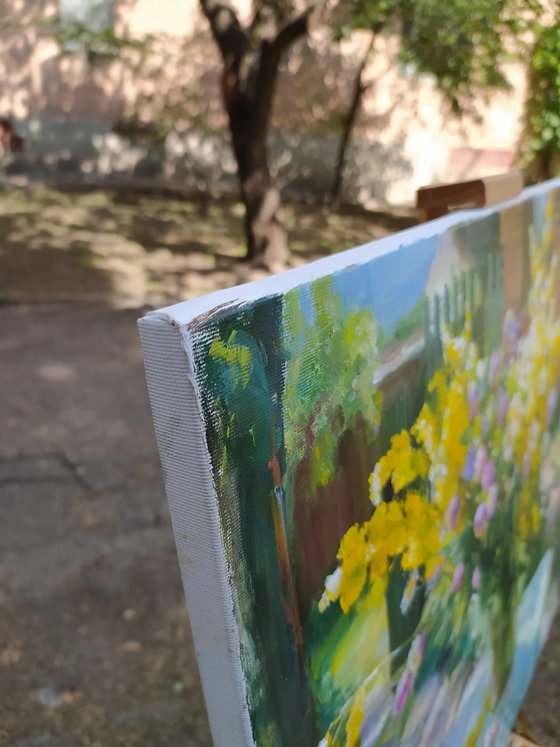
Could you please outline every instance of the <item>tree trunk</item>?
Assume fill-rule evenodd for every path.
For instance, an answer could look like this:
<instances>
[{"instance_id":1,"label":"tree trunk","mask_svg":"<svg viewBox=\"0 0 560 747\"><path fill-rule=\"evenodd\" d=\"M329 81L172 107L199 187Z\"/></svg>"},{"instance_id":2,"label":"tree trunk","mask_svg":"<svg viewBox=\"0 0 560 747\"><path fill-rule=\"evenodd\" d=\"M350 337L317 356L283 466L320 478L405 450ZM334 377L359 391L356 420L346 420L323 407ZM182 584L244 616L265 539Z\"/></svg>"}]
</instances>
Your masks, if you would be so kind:
<instances>
[{"instance_id":1,"label":"tree trunk","mask_svg":"<svg viewBox=\"0 0 560 747\"><path fill-rule=\"evenodd\" d=\"M363 95L368 87L363 81L363 77L373 48L374 38L372 37L358 70L355 78L353 95L350 107L345 118L343 130L339 144L333 184L331 190L331 201L338 201L342 190L344 169L347 151L360 107Z\"/></svg>"},{"instance_id":2,"label":"tree trunk","mask_svg":"<svg viewBox=\"0 0 560 747\"><path fill-rule=\"evenodd\" d=\"M537 182L545 181L553 177L552 160L552 154L551 149L545 148L538 152L535 161L535 176Z\"/></svg>"},{"instance_id":3,"label":"tree trunk","mask_svg":"<svg viewBox=\"0 0 560 747\"><path fill-rule=\"evenodd\" d=\"M227 113L235 158L237 162L241 196L246 211L245 224L248 259L274 269L282 267L287 258L287 233L281 218L281 203L279 191L273 186L268 162L267 139L279 66L283 55L297 40L308 33L310 20L316 9L310 7L301 14L286 22L277 14L276 21L285 23L279 29L270 13L261 13L263 7L257 2L254 20L247 29L243 28L232 5L226 0L200 0L201 9L208 20L223 61L222 96ZM258 45L253 40L260 37Z\"/></svg>"},{"instance_id":4,"label":"tree trunk","mask_svg":"<svg viewBox=\"0 0 560 747\"><path fill-rule=\"evenodd\" d=\"M235 159L237 163L241 197L245 208L245 231L247 243L247 259L270 269L281 269L286 263L288 256L287 231L282 220L281 198L279 190L273 186L269 168L266 141L266 132L259 133L251 126L254 103L242 107L229 105L228 109L229 121Z\"/></svg>"}]
</instances>

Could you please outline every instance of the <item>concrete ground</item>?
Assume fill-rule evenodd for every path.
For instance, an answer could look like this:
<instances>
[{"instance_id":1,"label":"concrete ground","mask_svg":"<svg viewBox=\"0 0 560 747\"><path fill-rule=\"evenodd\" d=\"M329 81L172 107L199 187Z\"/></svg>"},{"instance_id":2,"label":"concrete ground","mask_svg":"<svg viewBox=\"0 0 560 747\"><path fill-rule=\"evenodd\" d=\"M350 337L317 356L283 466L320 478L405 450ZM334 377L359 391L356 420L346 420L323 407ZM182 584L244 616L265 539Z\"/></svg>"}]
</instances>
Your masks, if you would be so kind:
<instances>
[{"instance_id":1,"label":"concrete ground","mask_svg":"<svg viewBox=\"0 0 560 747\"><path fill-rule=\"evenodd\" d=\"M15 306L0 308L0 504L2 508L0 531L0 745L19 747L179 745L209 746L211 742L194 655L156 450L135 321L140 311L116 311L101 305Z\"/></svg>"}]
</instances>

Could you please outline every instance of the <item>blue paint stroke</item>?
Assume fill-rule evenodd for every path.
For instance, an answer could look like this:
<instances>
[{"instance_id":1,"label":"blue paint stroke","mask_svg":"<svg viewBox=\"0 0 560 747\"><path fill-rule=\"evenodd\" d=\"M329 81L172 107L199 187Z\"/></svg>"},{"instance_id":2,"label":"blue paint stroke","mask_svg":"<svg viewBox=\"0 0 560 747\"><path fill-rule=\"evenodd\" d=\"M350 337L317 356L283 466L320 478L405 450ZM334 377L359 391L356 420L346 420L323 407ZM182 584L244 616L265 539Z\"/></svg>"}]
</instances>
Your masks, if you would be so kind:
<instances>
[{"instance_id":1,"label":"blue paint stroke","mask_svg":"<svg viewBox=\"0 0 560 747\"><path fill-rule=\"evenodd\" d=\"M429 237L400 247L394 251L376 258L362 265L351 267L341 271L334 276L334 288L342 297L348 308L358 308L370 305L378 321L387 333L391 334L401 318L411 311L424 293L433 259L438 245L439 237Z\"/></svg>"}]
</instances>

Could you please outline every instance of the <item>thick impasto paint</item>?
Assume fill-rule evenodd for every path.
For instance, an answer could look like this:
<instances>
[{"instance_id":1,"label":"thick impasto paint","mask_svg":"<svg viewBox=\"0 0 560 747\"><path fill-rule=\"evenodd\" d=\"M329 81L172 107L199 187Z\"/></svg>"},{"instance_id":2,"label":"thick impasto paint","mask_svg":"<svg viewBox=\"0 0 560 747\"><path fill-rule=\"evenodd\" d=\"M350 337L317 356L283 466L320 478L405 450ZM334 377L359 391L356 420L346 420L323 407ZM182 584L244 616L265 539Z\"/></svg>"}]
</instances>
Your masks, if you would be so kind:
<instances>
[{"instance_id":1,"label":"thick impasto paint","mask_svg":"<svg viewBox=\"0 0 560 747\"><path fill-rule=\"evenodd\" d=\"M296 283L289 291L213 312L192 326L192 349L216 491L235 619L239 634L241 662L254 741L260 747L438 747L487 747L505 745L557 605L559 576L560 440L558 398L560 375L559 191L550 191L406 245L313 281Z\"/></svg>"}]
</instances>

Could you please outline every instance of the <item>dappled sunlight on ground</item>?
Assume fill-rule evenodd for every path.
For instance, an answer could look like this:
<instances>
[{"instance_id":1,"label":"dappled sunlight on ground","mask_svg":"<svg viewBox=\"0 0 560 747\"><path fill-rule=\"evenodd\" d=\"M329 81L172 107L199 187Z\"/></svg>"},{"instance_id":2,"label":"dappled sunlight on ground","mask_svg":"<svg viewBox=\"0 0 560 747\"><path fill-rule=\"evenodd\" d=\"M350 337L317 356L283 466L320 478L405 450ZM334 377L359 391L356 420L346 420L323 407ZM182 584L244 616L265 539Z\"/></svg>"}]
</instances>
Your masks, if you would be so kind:
<instances>
[{"instance_id":1,"label":"dappled sunlight on ground","mask_svg":"<svg viewBox=\"0 0 560 747\"><path fill-rule=\"evenodd\" d=\"M194 202L176 198L113 192L64 193L37 187L24 190L8 189L0 191L0 299L5 302L69 301L86 299L107 301L118 307L159 306L265 276L265 271L239 261L245 252L242 231L243 209L239 203L225 202L220 203ZM285 219L290 231L291 261L292 266L377 238L410 224L413 218L375 215L362 211L338 212L323 208L288 205L285 210Z\"/></svg>"}]
</instances>

